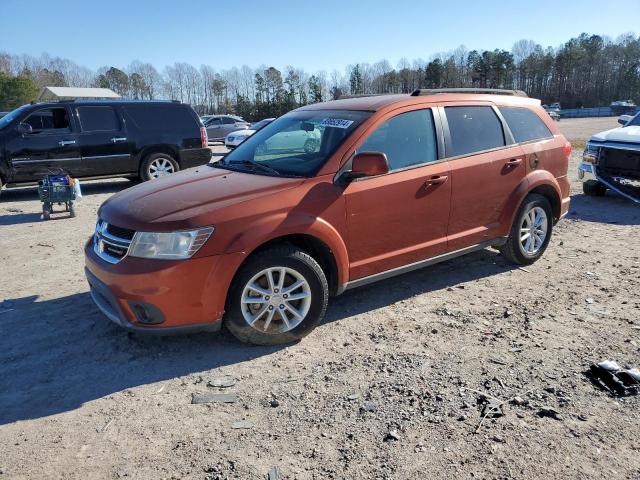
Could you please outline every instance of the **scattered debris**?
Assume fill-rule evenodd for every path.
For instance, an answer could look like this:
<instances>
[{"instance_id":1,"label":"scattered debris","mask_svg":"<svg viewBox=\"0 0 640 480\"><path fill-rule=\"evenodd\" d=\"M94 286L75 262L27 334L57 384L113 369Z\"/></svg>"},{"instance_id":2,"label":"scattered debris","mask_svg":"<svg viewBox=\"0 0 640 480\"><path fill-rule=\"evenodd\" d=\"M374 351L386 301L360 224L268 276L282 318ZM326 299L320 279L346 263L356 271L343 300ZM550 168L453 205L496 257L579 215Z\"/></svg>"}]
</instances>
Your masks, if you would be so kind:
<instances>
[{"instance_id":1,"label":"scattered debris","mask_svg":"<svg viewBox=\"0 0 640 480\"><path fill-rule=\"evenodd\" d=\"M606 360L596 364L592 364L586 374L596 386L606 391L613 396L625 396L640 394L640 372L637 368L631 369L624 369L614 361Z\"/></svg>"},{"instance_id":2,"label":"scattered debris","mask_svg":"<svg viewBox=\"0 0 640 480\"><path fill-rule=\"evenodd\" d=\"M562 418L559 412L553 408L548 406L544 406L540 408L538 412L538 416L543 417L547 417L552 418L556 420L562 420Z\"/></svg>"},{"instance_id":3,"label":"scattered debris","mask_svg":"<svg viewBox=\"0 0 640 480\"><path fill-rule=\"evenodd\" d=\"M252 422L245 420L241 420L243 421L237 421L233 423L232 422L231 428L234 429L251 429L255 426Z\"/></svg>"},{"instance_id":4,"label":"scattered debris","mask_svg":"<svg viewBox=\"0 0 640 480\"><path fill-rule=\"evenodd\" d=\"M234 403L238 401L237 395L233 394L212 394L206 393L202 394L198 393L193 393L191 403L194 404L219 403Z\"/></svg>"},{"instance_id":5,"label":"scattered debris","mask_svg":"<svg viewBox=\"0 0 640 480\"><path fill-rule=\"evenodd\" d=\"M96 431L99 433L104 433L114 421L113 419L110 419L106 424L101 427L96 428Z\"/></svg>"},{"instance_id":6,"label":"scattered debris","mask_svg":"<svg viewBox=\"0 0 640 480\"><path fill-rule=\"evenodd\" d=\"M281 480L282 478L280 469L276 466L272 466L268 474L268 480Z\"/></svg>"},{"instance_id":7,"label":"scattered debris","mask_svg":"<svg viewBox=\"0 0 640 480\"><path fill-rule=\"evenodd\" d=\"M396 441L400 440L400 436L396 430L390 430L385 436L383 440L384 442Z\"/></svg>"},{"instance_id":8,"label":"scattered debris","mask_svg":"<svg viewBox=\"0 0 640 480\"><path fill-rule=\"evenodd\" d=\"M223 375L225 376L218 377L211 380L206 385L210 387L223 388L228 388L235 385L239 381L236 377L229 375Z\"/></svg>"}]
</instances>

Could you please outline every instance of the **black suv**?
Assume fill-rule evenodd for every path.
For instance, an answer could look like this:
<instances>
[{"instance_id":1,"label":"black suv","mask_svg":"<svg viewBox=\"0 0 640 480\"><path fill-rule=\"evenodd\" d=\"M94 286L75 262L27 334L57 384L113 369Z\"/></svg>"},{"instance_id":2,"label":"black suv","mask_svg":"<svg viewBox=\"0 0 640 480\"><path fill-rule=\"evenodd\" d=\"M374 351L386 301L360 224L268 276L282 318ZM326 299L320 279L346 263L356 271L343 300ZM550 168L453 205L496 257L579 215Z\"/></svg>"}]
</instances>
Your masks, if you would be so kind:
<instances>
[{"instance_id":1,"label":"black suv","mask_svg":"<svg viewBox=\"0 0 640 480\"><path fill-rule=\"evenodd\" d=\"M62 101L53 103L37 103L22 106L0 118L0 188L4 185L32 184L48 173L62 171L79 178L131 177L149 180L186 168L209 163L212 153L207 147L207 134L198 116L189 105L171 101Z\"/></svg>"}]
</instances>

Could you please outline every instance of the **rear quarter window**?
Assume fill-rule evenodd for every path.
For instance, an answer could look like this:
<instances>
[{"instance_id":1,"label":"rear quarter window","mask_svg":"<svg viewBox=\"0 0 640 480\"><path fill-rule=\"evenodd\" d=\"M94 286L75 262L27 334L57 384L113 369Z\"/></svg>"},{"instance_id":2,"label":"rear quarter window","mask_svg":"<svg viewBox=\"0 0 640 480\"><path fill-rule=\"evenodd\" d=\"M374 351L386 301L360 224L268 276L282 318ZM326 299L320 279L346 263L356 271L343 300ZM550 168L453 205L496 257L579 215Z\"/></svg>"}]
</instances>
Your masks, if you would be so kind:
<instances>
[{"instance_id":1,"label":"rear quarter window","mask_svg":"<svg viewBox=\"0 0 640 480\"><path fill-rule=\"evenodd\" d=\"M539 117L536 113L527 108L517 107L500 107L499 109L507 123L514 137L515 142L520 143L549 138L554 137L549 129Z\"/></svg>"},{"instance_id":2,"label":"rear quarter window","mask_svg":"<svg viewBox=\"0 0 640 480\"><path fill-rule=\"evenodd\" d=\"M451 141L447 148L447 157L452 157L470 154L501 147L505 145L505 140L502 125L498 117L490 106L455 106L453 107L445 107L445 112L449 128Z\"/></svg>"},{"instance_id":3,"label":"rear quarter window","mask_svg":"<svg viewBox=\"0 0 640 480\"><path fill-rule=\"evenodd\" d=\"M124 107L128 115L139 129L151 131L170 131L178 129L183 130L193 128L199 128L199 123L186 106L178 104L158 105L128 105Z\"/></svg>"}]
</instances>

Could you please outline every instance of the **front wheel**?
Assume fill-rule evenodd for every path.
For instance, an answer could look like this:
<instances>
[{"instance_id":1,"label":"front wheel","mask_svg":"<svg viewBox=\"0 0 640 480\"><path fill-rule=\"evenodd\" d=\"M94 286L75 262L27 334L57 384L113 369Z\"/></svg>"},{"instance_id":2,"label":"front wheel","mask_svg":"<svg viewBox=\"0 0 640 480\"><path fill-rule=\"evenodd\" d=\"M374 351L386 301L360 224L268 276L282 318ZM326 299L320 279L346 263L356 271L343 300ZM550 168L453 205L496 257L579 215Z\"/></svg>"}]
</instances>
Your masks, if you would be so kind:
<instances>
[{"instance_id":1,"label":"front wheel","mask_svg":"<svg viewBox=\"0 0 640 480\"><path fill-rule=\"evenodd\" d=\"M517 213L507 241L500 249L503 256L515 264L528 265L533 263L541 257L548 245L551 237L553 226L553 213L549 202L544 196L537 194L529 194L522 203Z\"/></svg>"},{"instance_id":2,"label":"front wheel","mask_svg":"<svg viewBox=\"0 0 640 480\"><path fill-rule=\"evenodd\" d=\"M179 171L179 165L171 156L165 153L154 153L146 157L142 164L140 171L140 177L145 181L154 180Z\"/></svg>"},{"instance_id":3,"label":"front wheel","mask_svg":"<svg viewBox=\"0 0 640 480\"><path fill-rule=\"evenodd\" d=\"M225 326L236 338L243 342L261 345L270 345L296 342L311 332L324 317L328 303L329 291L326 276L318 263L307 253L292 246L282 246L267 249L251 258L239 271L234 281L227 300L227 314L225 320Z\"/></svg>"}]
</instances>

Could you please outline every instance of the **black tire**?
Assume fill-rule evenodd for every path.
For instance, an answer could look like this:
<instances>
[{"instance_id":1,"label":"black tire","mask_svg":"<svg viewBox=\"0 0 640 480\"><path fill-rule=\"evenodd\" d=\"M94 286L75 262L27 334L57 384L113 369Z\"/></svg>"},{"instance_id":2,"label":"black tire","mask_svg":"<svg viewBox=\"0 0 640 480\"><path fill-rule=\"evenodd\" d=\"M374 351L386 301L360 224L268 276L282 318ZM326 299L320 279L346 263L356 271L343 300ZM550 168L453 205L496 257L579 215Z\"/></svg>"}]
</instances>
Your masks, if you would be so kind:
<instances>
[{"instance_id":1,"label":"black tire","mask_svg":"<svg viewBox=\"0 0 640 480\"><path fill-rule=\"evenodd\" d=\"M254 255L240 268L233 282L228 296L224 324L231 334L242 342L260 345L272 345L289 343L298 341L307 335L320 323L326 312L329 295L328 282L322 269L315 259L305 252L293 246L284 245L267 249ZM287 332L265 332L249 325L243 316L241 298L246 285L257 274L270 267L284 267L294 270L302 276L310 288L311 298L310 305L307 313L299 324Z\"/></svg>"},{"instance_id":2,"label":"black tire","mask_svg":"<svg viewBox=\"0 0 640 480\"><path fill-rule=\"evenodd\" d=\"M171 164L174 173L180 170L179 165L175 159L170 155L166 153L152 153L145 157L141 165L140 170L140 177L143 181L147 181L155 179L155 178L151 170L151 166L156 162L161 162L163 163L167 161Z\"/></svg>"},{"instance_id":3,"label":"black tire","mask_svg":"<svg viewBox=\"0 0 640 480\"><path fill-rule=\"evenodd\" d=\"M544 253L548 245L552 235L553 227L553 214L551 206L549 202L544 196L537 194L529 194L525 198L520 206L516 215L507 240L505 244L500 247L501 254L508 260L513 263L521 265L530 265L539 259ZM541 247L535 254L525 254L520 241L520 228L523 223L525 215L535 207L539 207L543 209L546 214L547 220L547 232Z\"/></svg>"},{"instance_id":4,"label":"black tire","mask_svg":"<svg viewBox=\"0 0 640 480\"><path fill-rule=\"evenodd\" d=\"M607 189L605 185L596 180L588 180L582 183L583 189L583 194L590 196L596 196L598 197L605 196Z\"/></svg>"}]
</instances>

